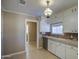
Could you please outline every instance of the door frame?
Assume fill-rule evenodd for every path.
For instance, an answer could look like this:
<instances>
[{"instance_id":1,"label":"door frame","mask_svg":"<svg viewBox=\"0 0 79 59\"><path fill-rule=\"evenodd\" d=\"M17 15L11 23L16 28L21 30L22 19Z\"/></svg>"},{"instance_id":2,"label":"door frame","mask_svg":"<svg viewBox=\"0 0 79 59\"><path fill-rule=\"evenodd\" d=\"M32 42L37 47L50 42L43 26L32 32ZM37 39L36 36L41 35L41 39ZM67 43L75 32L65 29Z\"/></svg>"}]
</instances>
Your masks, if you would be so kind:
<instances>
[{"instance_id":1,"label":"door frame","mask_svg":"<svg viewBox=\"0 0 79 59\"><path fill-rule=\"evenodd\" d=\"M29 20L31 19L25 19L25 48L26 46L27 35L26 32L27 29L26 28L27 22L36 22L37 24L37 34L36 45L39 50L40 45L39 47L40 43L39 45L39 37L40 31L39 30L40 24L38 20L33 20L35 19ZM29 41L28 40L28 42L29 42Z\"/></svg>"}]
</instances>

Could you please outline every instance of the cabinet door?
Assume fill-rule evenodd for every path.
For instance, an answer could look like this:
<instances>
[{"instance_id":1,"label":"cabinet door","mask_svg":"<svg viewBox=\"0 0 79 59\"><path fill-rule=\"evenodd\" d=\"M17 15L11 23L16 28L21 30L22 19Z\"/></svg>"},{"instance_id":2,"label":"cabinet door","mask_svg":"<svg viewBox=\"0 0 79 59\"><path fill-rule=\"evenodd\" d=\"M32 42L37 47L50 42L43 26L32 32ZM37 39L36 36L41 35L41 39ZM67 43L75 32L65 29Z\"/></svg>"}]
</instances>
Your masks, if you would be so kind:
<instances>
[{"instance_id":1,"label":"cabinet door","mask_svg":"<svg viewBox=\"0 0 79 59\"><path fill-rule=\"evenodd\" d=\"M40 32L50 32L50 24L47 23L45 18L41 18L40 25Z\"/></svg>"},{"instance_id":2,"label":"cabinet door","mask_svg":"<svg viewBox=\"0 0 79 59\"><path fill-rule=\"evenodd\" d=\"M74 22L74 26L75 28L74 29L75 33L78 33L78 9L76 7L75 9L74 16L75 14Z\"/></svg>"},{"instance_id":3,"label":"cabinet door","mask_svg":"<svg viewBox=\"0 0 79 59\"><path fill-rule=\"evenodd\" d=\"M56 51L56 55L62 59L65 59L65 45L61 43L57 45Z\"/></svg>"},{"instance_id":4,"label":"cabinet door","mask_svg":"<svg viewBox=\"0 0 79 59\"><path fill-rule=\"evenodd\" d=\"M67 16L68 15L64 16L64 19L63 24L64 26L64 32L73 32L74 26L74 13L72 11L72 13ZM70 12L71 12L71 11L70 10ZM67 11L67 13L68 13L68 12Z\"/></svg>"},{"instance_id":5,"label":"cabinet door","mask_svg":"<svg viewBox=\"0 0 79 59\"><path fill-rule=\"evenodd\" d=\"M65 10L64 13L64 17L68 16L72 14L72 8Z\"/></svg>"},{"instance_id":6,"label":"cabinet door","mask_svg":"<svg viewBox=\"0 0 79 59\"><path fill-rule=\"evenodd\" d=\"M63 24L64 28L64 32L72 32L71 28L69 27L71 27L70 22L70 21L69 17L64 17L64 21Z\"/></svg>"},{"instance_id":7,"label":"cabinet door","mask_svg":"<svg viewBox=\"0 0 79 59\"><path fill-rule=\"evenodd\" d=\"M68 47L67 45L66 50L66 59L78 59L77 51L78 53L78 51L74 49L72 48L74 47Z\"/></svg>"},{"instance_id":8,"label":"cabinet door","mask_svg":"<svg viewBox=\"0 0 79 59\"><path fill-rule=\"evenodd\" d=\"M70 9L65 11L64 14L64 19L63 23L64 27L64 32L70 32L77 33L78 31L78 12L77 7L74 7Z\"/></svg>"},{"instance_id":9,"label":"cabinet door","mask_svg":"<svg viewBox=\"0 0 79 59\"><path fill-rule=\"evenodd\" d=\"M56 43L55 41L52 41L52 53L56 55L56 46L57 48Z\"/></svg>"},{"instance_id":10,"label":"cabinet door","mask_svg":"<svg viewBox=\"0 0 79 59\"><path fill-rule=\"evenodd\" d=\"M75 59L78 59L78 48L74 47L73 46L74 54Z\"/></svg>"},{"instance_id":11,"label":"cabinet door","mask_svg":"<svg viewBox=\"0 0 79 59\"><path fill-rule=\"evenodd\" d=\"M48 40L48 50L52 53L56 55L56 49L57 45L56 47L56 42L51 40Z\"/></svg>"},{"instance_id":12,"label":"cabinet door","mask_svg":"<svg viewBox=\"0 0 79 59\"><path fill-rule=\"evenodd\" d=\"M52 52L52 43L50 39L48 39L48 51Z\"/></svg>"}]
</instances>

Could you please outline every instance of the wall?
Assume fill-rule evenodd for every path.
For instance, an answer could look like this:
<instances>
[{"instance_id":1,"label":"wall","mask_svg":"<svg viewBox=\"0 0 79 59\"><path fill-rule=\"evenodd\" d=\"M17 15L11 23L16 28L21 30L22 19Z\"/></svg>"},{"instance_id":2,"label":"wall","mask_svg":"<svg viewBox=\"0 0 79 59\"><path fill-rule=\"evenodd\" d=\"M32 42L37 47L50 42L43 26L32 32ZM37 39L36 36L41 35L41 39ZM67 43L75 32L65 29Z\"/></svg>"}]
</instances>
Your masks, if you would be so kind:
<instances>
[{"instance_id":1,"label":"wall","mask_svg":"<svg viewBox=\"0 0 79 59\"><path fill-rule=\"evenodd\" d=\"M4 47L4 54L7 55L5 54L10 54L16 52L22 51L25 50L25 39L24 41L25 37L23 36L25 36L24 32L25 34L25 29L24 25L25 27L24 22L25 16L15 14L11 13L4 12L4 15L3 24L4 22L3 27L3 33Z\"/></svg>"},{"instance_id":2,"label":"wall","mask_svg":"<svg viewBox=\"0 0 79 59\"><path fill-rule=\"evenodd\" d=\"M25 19L28 19L26 20L31 19L36 19L36 18L28 16L16 14L7 12L1 12L4 13L0 15L3 16L3 19L1 19L2 21L2 25L1 25L3 28L2 32L3 36L2 40L1 38L2 42L2 48L4 52L1 53L4 55L6 55L11 54L17 52L24 51L25 49ZM3 48L3 46L4 46L4 47Z\"/></svg>"},{"instance_id":3,"label":"wall","mask_svg":"<svg viewBox=\"0 0 79 59\"><path fill-rule=\"evenodd\" d=\"M3 18L4 20L3 16L4 18L4 13L2 11L1 16L1 55L4 55L4 45L3 34Z\"/></svg>"}]
</instances>

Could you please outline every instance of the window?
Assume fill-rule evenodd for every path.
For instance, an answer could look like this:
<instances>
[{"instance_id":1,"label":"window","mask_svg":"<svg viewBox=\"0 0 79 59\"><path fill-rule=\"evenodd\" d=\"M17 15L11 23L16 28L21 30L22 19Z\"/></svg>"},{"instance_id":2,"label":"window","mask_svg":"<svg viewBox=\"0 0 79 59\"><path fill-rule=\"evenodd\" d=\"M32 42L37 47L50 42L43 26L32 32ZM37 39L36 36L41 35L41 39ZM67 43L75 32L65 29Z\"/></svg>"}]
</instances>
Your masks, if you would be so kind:
<instances>
[{"instance_id":1,"label":"window","mask_svg":"<svg viewBox=\"0 0 79 59\"><path fill-rule=\"evenodd\" d=\"M63 33L63 26L59 24L56 24L52 25L52 34L58 34L62 35Z\"/></svg>"}]
</instances>

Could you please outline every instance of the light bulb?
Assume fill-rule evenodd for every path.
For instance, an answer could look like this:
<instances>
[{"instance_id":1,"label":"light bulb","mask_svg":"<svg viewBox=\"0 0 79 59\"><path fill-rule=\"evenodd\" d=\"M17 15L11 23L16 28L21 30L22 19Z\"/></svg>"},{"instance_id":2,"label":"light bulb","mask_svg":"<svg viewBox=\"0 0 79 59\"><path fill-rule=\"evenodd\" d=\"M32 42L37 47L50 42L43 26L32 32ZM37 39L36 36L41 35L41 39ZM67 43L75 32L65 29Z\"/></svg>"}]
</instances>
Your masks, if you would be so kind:
<instances>
[{"instance_id":1,"label":"light bulb","mask_svg":"<svg viewBox=\"0 0 79 59\"><path fill-rule=\"evenodd\" d=\"M53 12L50 8L46 8L46 10L44 12L45 16L51 16Z\"/></svg>"}]
</instances>

